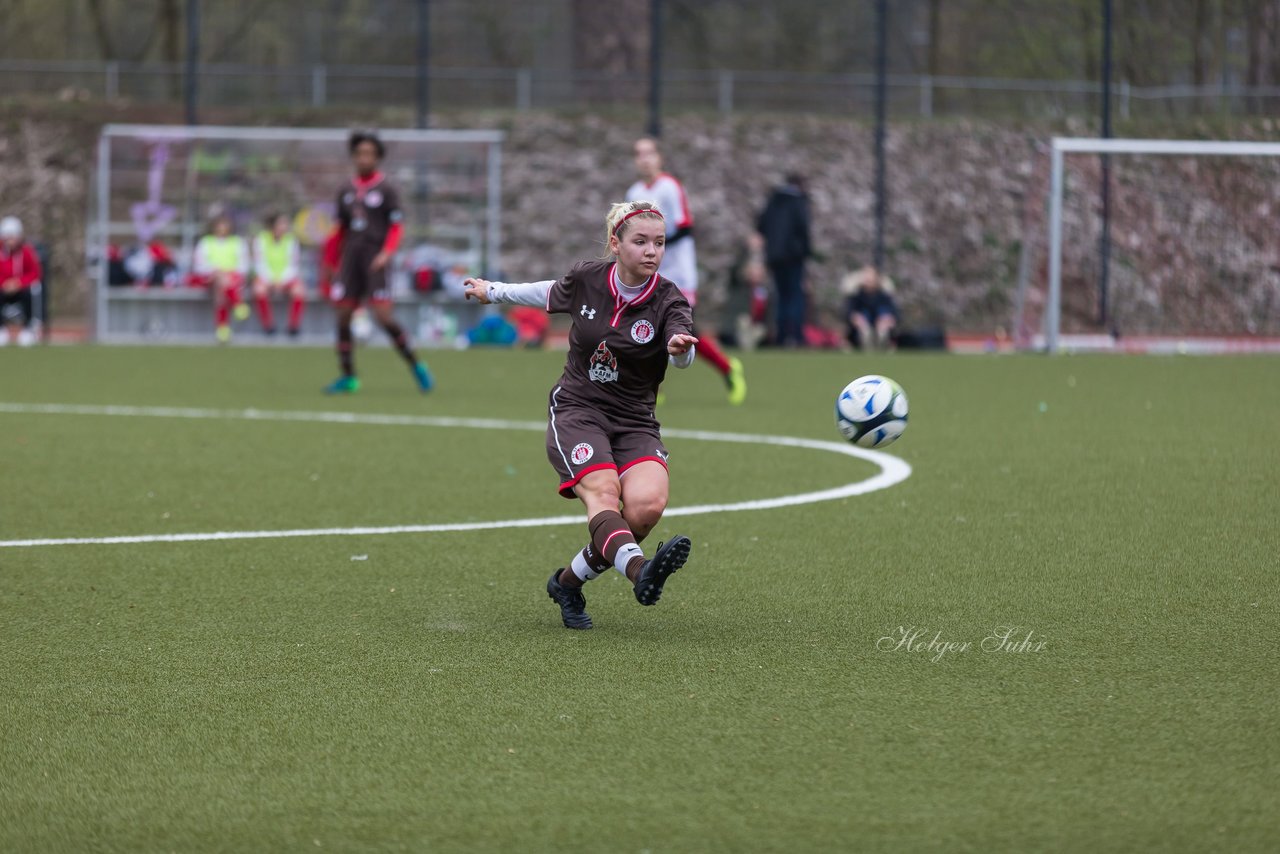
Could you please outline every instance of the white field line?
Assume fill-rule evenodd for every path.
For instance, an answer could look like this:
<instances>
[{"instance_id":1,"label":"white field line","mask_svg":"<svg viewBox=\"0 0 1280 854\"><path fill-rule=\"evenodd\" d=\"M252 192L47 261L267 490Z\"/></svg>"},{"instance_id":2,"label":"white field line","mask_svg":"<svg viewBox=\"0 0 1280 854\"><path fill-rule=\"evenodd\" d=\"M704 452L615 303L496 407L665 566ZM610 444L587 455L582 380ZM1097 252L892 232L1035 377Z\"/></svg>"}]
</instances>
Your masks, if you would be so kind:
<instances>
[{"instance_id":1,"label":"white field line","mask_svg":"<svg viewBox=\"0 0 1280 854\"><path fill-rule=\"evenodd\" d=\"M260 421L538 431L547 429L543 422L427 416L330 412L296 412L249 409L231 410L196 408L0 403L0 413ZM829 489L764 499L669 508L664 514L669 517L773 509L852 497L890 487L905 480L912 473L908 463L882 452L864 449L846 443L792 437L674 429L664 429L665 437L704 441L753 444L823 451L865 460L879 466L880 472L872 477ZM0 541L0 548L11 548L68 545L96 545L210 541L329 536L375 536L395 534L461 532L502 528L526 528L584 523L581 514L480 522L334 528L208 532L71 538L52 538Z\"/></svg>"}]
</instances>

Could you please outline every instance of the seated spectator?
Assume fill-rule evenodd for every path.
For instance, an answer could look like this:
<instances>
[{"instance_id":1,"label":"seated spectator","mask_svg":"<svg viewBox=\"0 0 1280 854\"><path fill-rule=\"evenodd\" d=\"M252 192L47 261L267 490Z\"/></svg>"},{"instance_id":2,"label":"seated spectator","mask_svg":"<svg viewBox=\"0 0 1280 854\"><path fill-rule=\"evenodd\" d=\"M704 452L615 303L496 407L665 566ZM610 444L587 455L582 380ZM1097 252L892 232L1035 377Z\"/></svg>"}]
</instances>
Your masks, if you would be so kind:
<instances>
[{"instance_id":1,"label":"seated spectator","mask_svg":"<svg viewBox=\"0 0 1280 854\"><path fill-rule=\"evenodd\" d=\"M270 300L274 294L285 293L291 299L288 320L288 335L295 337L299 334L304 301L304 290L300 274L300 250L298 240L292 233L291 219L283 214L272 214L266 218L266 229L253 240L254 271L253 292L264 332L268 335L274 335L276 331Z\"/></svg>"},{"instance_id":2,"label":"seated spectator","mask_svg":"<svg viewBox=\"0 0 1280 854\"><path fill-rule=\"evenodd\" d=\"M236 320L243 321L249 317L249 307L243 303L241 292L249 266L249 253L244 239L234 234L232 220L228 214L219 214L211 221L209 233L200 238L196 246L193 269L198 284L210 287L214 298L217 339L225 344L231 337L230 318L233 312Z\"/></svg>"},{"instance_id":3,"label":"seated spectator","mask_svg":"<svg viewBox=\"0 0 1280 854\"><path fill-rule=\"evenodd\" d=\"M4 327L3 337L0 337L0 346L12 342L25 347L35 343L35 336L31 329L33 314L33 289L39 286L42 272L38 257L33 247L25 240L22 223L16 217L8 216L0 220L0 320Z\"/></svg>"},{"instance_id":4,"label":"seated spectator","mask_svg":"<svg viewBox=\"0 0 1280 854\"><path fill-rule=\"evenodd\" d=\"M152 286L174 287L177 280L177 269L170 251L158 238L153 238L148 244L134 247L122 255L118 247L109 247L109 261L119 260L126 284L132 284L140 289ZM109 284L119 284L115 280L116 274L113 270L109 275ZM112 249L116 257L112 258Z\"/></svg>"},{"instance_id":5,"label":"seated spectator","mask_svg":"<svg viewBox=\"0 0 1280 854\"><path fill-rule=\"evenodd\" d=\"M894 288L892 280L871 266L866 266L845 278L844 289L848 297L846 313L848 321L848 335L851 345L861 350L873 349L890 350L895 346L895 333L898 320L898 310L893 295Z\"/></svg>"}]
</instances>

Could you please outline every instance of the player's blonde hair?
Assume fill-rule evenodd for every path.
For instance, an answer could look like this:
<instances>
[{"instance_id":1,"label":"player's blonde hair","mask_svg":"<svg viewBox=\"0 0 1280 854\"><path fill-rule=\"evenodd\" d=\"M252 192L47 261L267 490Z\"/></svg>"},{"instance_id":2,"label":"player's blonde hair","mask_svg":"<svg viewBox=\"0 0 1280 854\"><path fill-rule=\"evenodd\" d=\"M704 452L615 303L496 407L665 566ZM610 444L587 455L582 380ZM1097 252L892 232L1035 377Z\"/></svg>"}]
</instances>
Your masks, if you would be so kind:
<instances>
[{"instance_id":1,"label":"player's blonde hair","mask_svg":"<svg viewBox=\"0 0 1280 854\"><path fill-rule=\"evenodd\" d=\"M609 239L614 236L621 238L631 220L638 218L664 220L663 215L653 201L634 201L630 202L613 203L606 217L606 237L605 241L606 251L609 244Z\"/></svg>"}]
</instances>

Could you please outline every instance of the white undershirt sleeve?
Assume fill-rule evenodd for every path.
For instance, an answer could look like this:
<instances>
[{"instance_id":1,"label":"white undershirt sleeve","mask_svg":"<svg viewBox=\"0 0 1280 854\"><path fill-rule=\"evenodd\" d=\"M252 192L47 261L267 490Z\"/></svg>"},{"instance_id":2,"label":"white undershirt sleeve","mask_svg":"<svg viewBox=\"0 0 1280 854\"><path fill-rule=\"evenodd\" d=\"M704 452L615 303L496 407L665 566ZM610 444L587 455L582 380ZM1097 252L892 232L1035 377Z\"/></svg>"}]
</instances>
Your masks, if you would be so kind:
<instances>
[{"instance_id":1,"label":"white undershirt sleeve","mask_svg":"<svg viewBox=\"0 0 1280 854\"><path fill-rule=\"evenodd\" d=\"M492 303L519 305L546 309L550 288L555 284L551 279L532 283L520 283L514 284L495 282L490 283L488 291L488 298Z\"/></svg>"},{"instance_id":2,"label":"white undershirt sleeve","mask_svg":"<svg viewBox=\"0 0 1280 854\"><path fill-rule=\"evenodd\" d=\"M676 368L683 369L689 367L694 361L696 350L696 345L692 345L687 352L680 356L669 355L669 363Z\"/></svg>"}]
</instances>

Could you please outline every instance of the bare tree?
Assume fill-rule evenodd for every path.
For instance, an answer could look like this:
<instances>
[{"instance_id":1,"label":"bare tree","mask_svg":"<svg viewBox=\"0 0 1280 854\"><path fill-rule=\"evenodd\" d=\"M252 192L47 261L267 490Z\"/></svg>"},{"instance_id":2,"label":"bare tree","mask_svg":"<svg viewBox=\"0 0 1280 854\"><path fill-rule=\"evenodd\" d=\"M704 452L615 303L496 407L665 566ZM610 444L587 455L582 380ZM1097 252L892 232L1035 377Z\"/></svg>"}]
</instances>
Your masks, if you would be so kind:
<instances>
[{"instance_id":1,"label":"bare tree","mask_svg":"<svg viewBox=\"0 0 1280 854\"><path fill-rule=\"evenodd\" d=\"M89 0L88 5L100 56L103 60L112 61L117 58L103 5L102 0Z\"/></svg>"},{"instance_id":2,"label":"bare tree","mask_svg":"<svg viewBox=\"0 0 1280 854\"><path fill-rule=\"evenodd\" d=\"M639 72L647 69L650 43L649 21L650 0L615 0L609 3L602 3L597 0L572 0L572 15L574 62L577 68L585 70L618 73Z\"/></svg>"},{"instance_id":3,"label":"bare tree","mask_svg":"<svg viewBox=\"0 0 1280 854\"><path fill-rule=\"evenodd\" d=\"M597 0L573 0L571 9L573 60L574 70L600 73L599 81L583 81L580 77L576 82L577 88L587 87L586 93L591 100L608 102L633 101L638 93L625 85L622 76L632 76L647 70L650 47L650 0L617 0L604 4Z\"/></svg>"}]
</instances>

